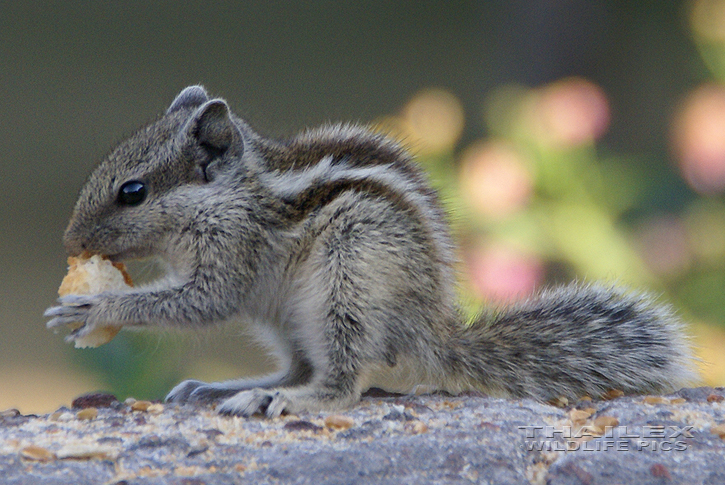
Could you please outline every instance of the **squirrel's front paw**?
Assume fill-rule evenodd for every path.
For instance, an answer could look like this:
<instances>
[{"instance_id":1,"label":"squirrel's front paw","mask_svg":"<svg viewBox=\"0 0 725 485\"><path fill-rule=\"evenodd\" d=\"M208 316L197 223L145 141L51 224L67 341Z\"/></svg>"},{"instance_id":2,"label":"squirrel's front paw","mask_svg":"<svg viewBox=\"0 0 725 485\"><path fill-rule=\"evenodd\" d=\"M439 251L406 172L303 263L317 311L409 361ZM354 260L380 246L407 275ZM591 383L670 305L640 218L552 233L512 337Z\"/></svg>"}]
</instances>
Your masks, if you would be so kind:
<instances>
[{"instance_id":1,"label":"squirrel's front paw","mask_svg":"<svg viewBox=\"0 0 725 485\"><path fill-rule=\"evenodd\" d=\"M291 401L287 398L281 390L256 388L251 390L239 392L230 398L225 400L217 409L221 414L249 417L257 413L263 414L270 419L278 416L285 412L290 412Z\"/></svg>"},{"instance_id":2,"label":"squirrel's front paw","mask_svg":"<svg viewBox=\"0 0 725 485\"><path fill-rule=\"evenodd\" d=\"M70 295L59 298L58 301L60 305L52 307L46 310L44 314L45 317L53 317L46 324L47 328L54 329L66 326L73 328L72 332L66 338L67 341L76 341L85 337L92 333L99 326L108 325L101 316L104 314L103 308L106 300L103 294L99 295Z\"/></svg>"},{"instance_id":3,"label":"squirrel's front paw","mask_svg":"<svg viewBox=\"0 0 725 485\"><path fill-rule=\"evenodd\" d=\"M97 305L98 295L87 296L83 295L68 295L58 299L59 305L47 309L44 314L45 317L54 317L46 323L48 328L57 328L75 323L79 323L84 325L88 324L92 311L93 307Z\"/></svg>"},{"instance_id":4,"label":"squirrel's front paw","mask_svg":"<svg viewBox=\"0 0 725 485\"><path fill-rule=\"evenodd\" d=\"M185 403L193 401L192 396L196 390L206 385L206 382L190 379L182 382L177 385L169 392L165 398L165 402L174 403Z\"/></svg>"},{"instance_id":5,"label":"squirrel's front paw","mask_svg":"<svg viewBox=\"0 0 725 485\"><path fill-rule=\"evenodd\" d=\"M208 383L201 381L191 379L182 382L173 388L168 394L165 399L166 402L179 403L211 403L225 397L231 396L239 391L222 383Z\"/></svg>"}]
</instances>

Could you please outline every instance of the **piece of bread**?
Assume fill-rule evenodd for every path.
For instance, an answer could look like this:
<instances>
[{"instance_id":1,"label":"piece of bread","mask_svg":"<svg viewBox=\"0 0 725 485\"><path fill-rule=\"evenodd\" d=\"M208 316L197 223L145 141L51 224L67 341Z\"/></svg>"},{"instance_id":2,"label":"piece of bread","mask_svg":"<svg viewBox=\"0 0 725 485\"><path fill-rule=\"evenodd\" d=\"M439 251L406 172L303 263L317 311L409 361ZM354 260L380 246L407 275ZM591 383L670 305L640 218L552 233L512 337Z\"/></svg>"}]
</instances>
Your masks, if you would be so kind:
<instances>
[{"instance_id":1,"label":"piece of bread","mask_svg":"<svg viewBox=\"0 0 725 485\"><path fill-rule=\"evenodd\" d=\"M62 281L58 291L60 296L73 295L91 295L109 291L126 289L132 286L132 281L123 263L114 263L99 255L82 254L80 257L68 257L68 272ZM97 347L111 341L119 331L121 326L99 326L89 333L80 337L74 338L75 348ZM71 329L76 330L81 327L76 326Z\"/></svg>"}]
</instances>

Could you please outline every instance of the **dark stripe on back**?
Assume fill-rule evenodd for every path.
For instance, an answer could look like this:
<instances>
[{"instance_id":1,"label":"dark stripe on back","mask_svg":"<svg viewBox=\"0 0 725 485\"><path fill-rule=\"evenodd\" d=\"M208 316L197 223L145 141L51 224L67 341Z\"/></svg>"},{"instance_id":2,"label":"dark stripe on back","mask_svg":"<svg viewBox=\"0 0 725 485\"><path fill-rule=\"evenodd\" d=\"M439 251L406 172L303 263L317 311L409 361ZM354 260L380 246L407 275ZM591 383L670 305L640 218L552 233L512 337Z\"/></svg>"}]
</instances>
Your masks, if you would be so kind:
<instances>
[{"instance_id":1,"label":"dark stripe on back","mask_svg":"<svg viewBox=\"0 0 725 485\"><path fill-rule=\"evenodd\" d=\"M301 135L288 141L265 143L257 147L266 159L271 162L270 168L282 173L293 170L303 170L316 165L326 157L331 156L333 166L343 160L352 168L385 165L389 165L418 184L425 184L425 180L419 167L412 160L408 152L392 140L381 135L359 129L359 132L345 132L346 128L339 128L343 131L339 137L333 136L325 130L319 130ZM332 127L328 129L333 132L337 129Z\"/></svg>"}]
</instances>

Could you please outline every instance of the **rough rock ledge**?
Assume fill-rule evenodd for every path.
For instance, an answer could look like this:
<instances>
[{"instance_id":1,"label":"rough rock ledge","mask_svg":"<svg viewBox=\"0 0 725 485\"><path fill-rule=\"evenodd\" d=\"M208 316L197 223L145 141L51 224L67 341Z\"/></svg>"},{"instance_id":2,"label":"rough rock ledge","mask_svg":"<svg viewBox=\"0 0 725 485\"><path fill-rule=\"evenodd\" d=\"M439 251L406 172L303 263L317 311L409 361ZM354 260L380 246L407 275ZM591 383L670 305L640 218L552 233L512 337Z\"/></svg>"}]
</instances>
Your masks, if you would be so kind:
<instances>
[{"instance_id":1,"label":"rough rock ledge","mask_svg":"<svg viewBox=\"0 0 725 485\"><path fill-rule=\"evenodd\" d=\"M725 388L683 389L668 396L616 397L611 400L582 400L572 403L543 404L528 400L504 400L470 394L454 397L446 395L403 396L377 392L368 393L359 405L343 412L290 415L271 420L222 417L211 409L128 400L122 404L107 394L88 395L75 400L72 406L44 416L24 416L13 410L0 412L0 484L119 484L356 483L406 484L437 483L611 484L620 483L657 484L666 483L725 484Z\"/></svg>"}]
</instances>

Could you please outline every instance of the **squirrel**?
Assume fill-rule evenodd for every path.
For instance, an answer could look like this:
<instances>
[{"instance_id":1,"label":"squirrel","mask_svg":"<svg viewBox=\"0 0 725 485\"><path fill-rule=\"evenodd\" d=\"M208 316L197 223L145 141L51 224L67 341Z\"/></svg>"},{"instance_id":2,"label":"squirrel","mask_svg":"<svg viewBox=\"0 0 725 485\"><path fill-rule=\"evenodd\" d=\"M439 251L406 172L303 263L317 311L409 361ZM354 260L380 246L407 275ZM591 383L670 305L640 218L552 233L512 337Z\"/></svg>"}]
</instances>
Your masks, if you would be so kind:
<instances>
[{"instance_id":1,"label":"squirrel","mask_svg":"<svg viewBox=\"0 0 725 485\"><path fill-rule=\"evenodd\" d=\"M668 306L659 305L647 296L604 285L576 284L547 289L521 302L484 312L468 323L456 303L456 257L444 210L420 167L400 143L361 126L340 124L309 130L283 141L261 137L221 99L210 97L202 86L189 86L178 95L164 114L118 145L94 171L82 189L63 238L69 255L88 252L106 255L114 262L156 256L168 270L161 280L123 292L65 296L45 312L49 329L81 321L80 335L99 325L201 327L235 318L246 321L254 337L269 345L283 369L273 375L215 383L187 380L174 387L165 400L172 403L217 403L219 413L243 416L341 409L353 405L370 386L408 388L418 385L454 393L472 390L494 395L545 401L558 398L598 397L615 388L628 393L657 393L676 389L697 379L681 321Z\"/></svg>"}]
</instances>

